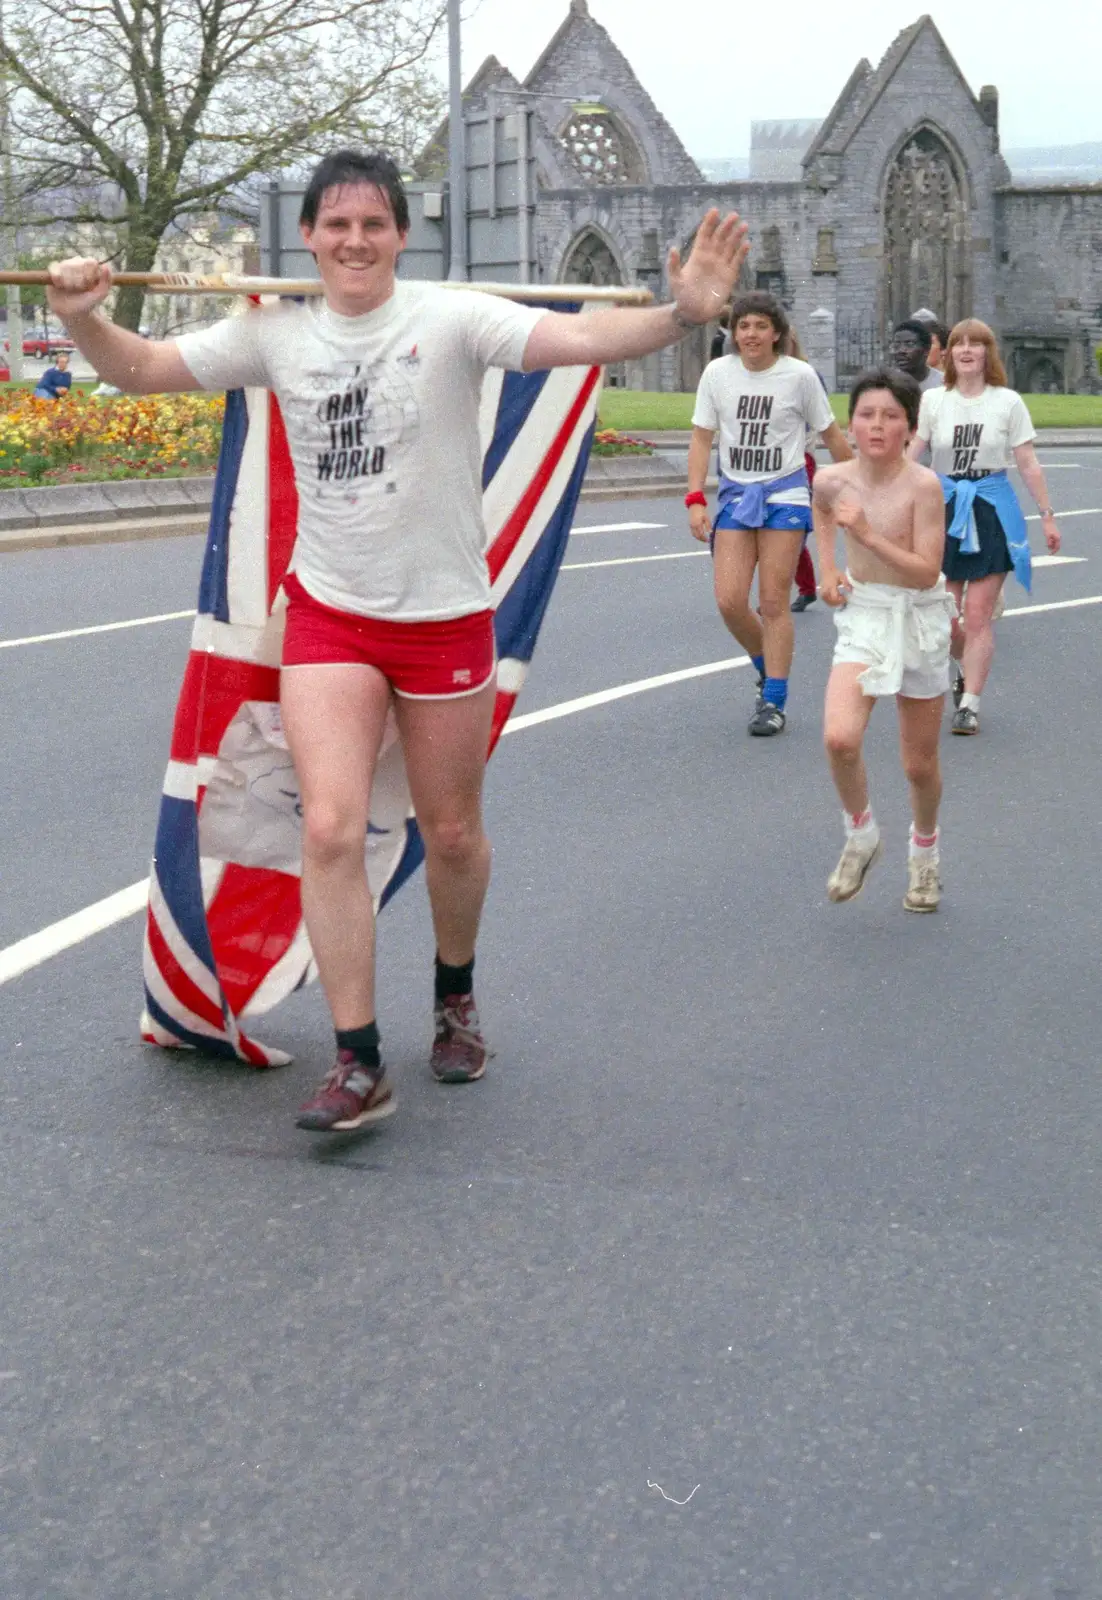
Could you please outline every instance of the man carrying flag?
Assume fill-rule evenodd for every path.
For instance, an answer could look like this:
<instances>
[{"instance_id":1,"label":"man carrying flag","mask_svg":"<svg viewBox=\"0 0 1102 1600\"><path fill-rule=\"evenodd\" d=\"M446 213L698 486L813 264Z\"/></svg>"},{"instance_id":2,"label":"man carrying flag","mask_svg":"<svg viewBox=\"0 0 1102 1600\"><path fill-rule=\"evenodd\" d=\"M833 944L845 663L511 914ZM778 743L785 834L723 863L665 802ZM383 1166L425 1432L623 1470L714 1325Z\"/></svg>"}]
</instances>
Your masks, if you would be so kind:
<instances>
[{"instance_id":1,"label":"man carrying flag","mask_svg":"<svg viewBox=\"0 0 1102 1600\"><path fill-rule=\"evenodd\" d=\"M673 303L646 309L613 308L571 318L484 294L395 280L410 218L398 167L388 156L344 150L319 163L304 194L299 225L325 288L317 302L280 304L171 341L150 342L105 320L96 310L112 288L109 267L76 258L51 266L50 305L102 378L128 392L151 393L258 386L274 391L282 410L298 496L298 538L284 588L288 601L280 695L283 726L299 782L302 811L302 912L336 1032L336 1064L298 1118L312 1132L364 1128L392 1114L396 1101L381 1058L374 994L374 914L364 854L372 784L388 714L393 706L425 854L427 883L437 944L432 1072L444 1084L481 1078L488 1058L472 991L475 944L490 871L490 847L482 826L481 791L495 699L494 641L482 519L478 410L483 377L490 366L524 372L625 361L656 351L710 320L729 297L748 249L739 216L706 215L684 266L675 250L668 263Z\"/></svg>"}]
</instances>

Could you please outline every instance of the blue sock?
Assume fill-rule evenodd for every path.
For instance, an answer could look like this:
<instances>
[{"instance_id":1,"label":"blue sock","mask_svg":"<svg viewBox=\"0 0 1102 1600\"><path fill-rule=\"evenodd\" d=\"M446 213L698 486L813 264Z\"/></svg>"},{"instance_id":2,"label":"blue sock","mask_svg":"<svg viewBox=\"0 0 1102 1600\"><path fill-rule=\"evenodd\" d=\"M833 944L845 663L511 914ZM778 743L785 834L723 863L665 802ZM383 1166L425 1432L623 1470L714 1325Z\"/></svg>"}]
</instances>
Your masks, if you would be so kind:
<instances>
[{"instance_id":1,"label":"blue sock","mask_svg":"<svg viewBox=\"0 0 1102 1600\"><path fill-rule=\"evenodd\" d=\"M788 690L788 678L782 678L766 677L762 693L763 700L781 710L785 710Z\"/></svg>"},{"instance_id":2,"label":"blue sock","mask_svg":"<svg viewBox=\"0 0 1102 1600\"><path fill-rule=\"evenodd\" d=\"M759 655L750 657L753 666L759 678L765 679L765 663L763 655Z\"/></svg>"}]
</instances>

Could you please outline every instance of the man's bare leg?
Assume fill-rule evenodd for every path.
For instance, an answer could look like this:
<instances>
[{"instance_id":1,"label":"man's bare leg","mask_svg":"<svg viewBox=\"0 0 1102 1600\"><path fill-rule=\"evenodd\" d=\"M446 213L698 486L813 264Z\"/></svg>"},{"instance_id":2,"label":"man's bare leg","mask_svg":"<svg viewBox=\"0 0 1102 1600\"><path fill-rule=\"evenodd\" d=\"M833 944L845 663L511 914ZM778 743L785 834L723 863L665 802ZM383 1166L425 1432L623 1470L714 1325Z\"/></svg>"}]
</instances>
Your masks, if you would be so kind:
<instances>
[{"instance_id":1,"label":"man's bare leg","mask_svg":"<svg viewBox=\"0 0 1102 1600\"><path fill-rule=\"evenodd\" d=\"M719 529L714 536L713 576L715 597L723 622L751 659L763 657L764 652L762 620L750 605L749 596L758 557L758 535L756 530L738 529Z\"/></svg>"},{"instance_id":2,"label":"man's bare leg","mask_svg":"<svg viewBox=\"0 0 1102 1600\"><path fill-rule=\"evenodd\" d=\"M881 854L880 834L869 803L867 775L863 755L863 741L875 700L864 694L857 680L866 667L858 662L834 665L828 681L824 722L824 741L834 782L844 810L846 841L840 860L828 880L828 898L840 903L854 898L862 888L867 874Z\"/></svg>"},{"instance_id":3,"label":"man's bare leg","mask_svg":"<svg viewBox=\"0 0 1102 1600\"><path fill-rule=\"evenodd\" d=\"M303 850L302 893L303 913L322 985L337 1030L357 1029L375 1020L374 967L374 917L365 864L365 846L372 780L391 697L387 680L372 666L337 664L284 667L281 677L282 722L294 762L301 794Z\"/></svg>"},{"instance_id":4,"label":"man's bare leg","mask_svg":"<svg viewBox=\"0 0 1102 1600\"><path fill-rule=\"evenodd\" d=\"M426 851L426 873L437 945L434 1004L435 1033L430 1064L435 1079L446 1084L468 1083L483 1077L489 1052L483 1038L473 991L474 949L490 875L491 850L482 825L481 796L496 690L493 682L475 695L445 700L397 699L397 710L411 792Z\"/></svg>"},{"instance_id":5,"label":"man's bare leg","mask_svg":"<svg viewBox=\"0 0 1102 1600\"><path fill-rule=\"evenodd\" d=\"M491 848L482 823L481 798L496 691L494 682L475 695L430 701L396 696L396 711L412 798L426 853L426 877L439 956L446 964L460 967L472 959L491 870Z\"/></svg>"},{"instance_id":6,"label":"man's bare leg","mask_svg":"<svg viewBox=\"0 0 1102 1600\"><path fill-rule=\"evenodd\" d=\"M910 786L913 816L908 859L909 887L904 899L905 908L914 912L935 912L940 900L939 843L938 818L942 789L939 755L939 744L944 702L943 694L931 699L917 699L899 695L897 699L903 767Z\"/></svg>"}]
</instances>

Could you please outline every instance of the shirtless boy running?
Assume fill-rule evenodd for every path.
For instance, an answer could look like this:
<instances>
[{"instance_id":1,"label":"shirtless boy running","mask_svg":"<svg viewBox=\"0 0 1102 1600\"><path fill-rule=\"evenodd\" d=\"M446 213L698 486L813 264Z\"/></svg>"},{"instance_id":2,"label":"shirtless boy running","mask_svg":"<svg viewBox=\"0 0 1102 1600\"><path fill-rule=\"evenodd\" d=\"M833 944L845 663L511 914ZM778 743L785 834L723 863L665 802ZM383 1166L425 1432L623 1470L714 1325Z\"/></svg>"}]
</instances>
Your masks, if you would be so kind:
<instances>
[{"instance_id":1,"label":"shirtless boy running","mask_svg":"<svg viewBox=\"0 0 1102 1600\"><path fill-rule=\"evenodd\" d=\"M914 912L935 912L940 898L938 810L942 792L938 748L944 698L949 686L950 621L955 608L941 572L944 538L944 500L937 476L906 459L906 448L916 429L921 395L917 382L897 370L879 369L861 375L850 394L849 412L856 459L821 469L815 480L813 506L822 599L836 611L837 639L826 696L824 738L834 782L843 804L846 844L828 883L828 898L841 903L856 896L881 852L880 830L871 811L862 743L875 701L879 696L896 695L904 770L909 781L913 808L905 908ZM848 571L843 575L836 562L837 530L844 531Z\"/></svg>"}]
</instances>

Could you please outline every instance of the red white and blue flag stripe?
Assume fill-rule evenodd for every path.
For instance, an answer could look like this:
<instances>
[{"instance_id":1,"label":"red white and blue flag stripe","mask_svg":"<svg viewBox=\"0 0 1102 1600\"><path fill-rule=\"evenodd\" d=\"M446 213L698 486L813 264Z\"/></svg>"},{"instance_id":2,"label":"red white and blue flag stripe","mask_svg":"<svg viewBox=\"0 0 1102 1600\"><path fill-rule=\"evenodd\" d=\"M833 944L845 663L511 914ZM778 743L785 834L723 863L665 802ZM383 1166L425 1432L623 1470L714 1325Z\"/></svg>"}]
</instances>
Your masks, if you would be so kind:
<instances>
[{"instance_id":1,"label":"red white and blue flag stripe","mask_svg":"<svg viewBox=\"0 0 1102 1600\"><path fill-rule=\"evenodd\" d=\"M143 1039L165 1047L195 1047L267 1068L290 1058L246 1034L242 1022L268 1010L316 974L301 913L298 786L279 722L279 669L284 609L281 585L293 551L298 498L279 403L265 390L229 393L191 648L176 713L158 823L145 938ZM483 500L499 666L491 749L507 722L522 686L570 533L595 425L600 369L573 368L533 374L488 372L479 416L483 448ZM395 730L389 729L377 768L366 851L369 879L377 907L384 906L424 858Z\"/></svg>"}]
</instances>

